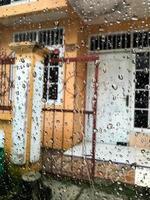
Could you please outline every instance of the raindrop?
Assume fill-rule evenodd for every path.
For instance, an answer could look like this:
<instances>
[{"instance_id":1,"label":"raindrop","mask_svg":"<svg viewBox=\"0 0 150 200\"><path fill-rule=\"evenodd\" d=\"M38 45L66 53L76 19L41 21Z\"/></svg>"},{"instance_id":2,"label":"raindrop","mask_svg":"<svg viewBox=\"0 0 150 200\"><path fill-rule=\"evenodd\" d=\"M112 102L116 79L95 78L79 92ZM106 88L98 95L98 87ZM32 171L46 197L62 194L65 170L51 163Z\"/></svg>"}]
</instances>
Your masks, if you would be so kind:
<instances>
[{"instance_id":1,"label":"raindrop","mask_svg":"<svg viewBox=\"0 0 150 200\"><path fill-rule=\"evenodd\" d=\"M123 75L119 74L121 75L118 75L118 78L121 80L123 80Z\"/></svg>"},{"instance_id":2,"label":"raindrop","mask_svg":"<svg viewBox=\"0 0 150 200\"><path fill-rule=\"evenodd\" d=\"M107 70L105 69L107 68L103 68L103 73L106 73Z\"/></svg>"},{"instance_id":3,"label":"raindrop","mask_svg":"<svg viewBox=\"0 0 150 200\"><path fill-rule=\"evenodd\" d=\"M112 129L113 128L113 124L109 123L107 126L107 129Z\"/></svg>"},{"instance_id":4,"label":"raindrop","mask_svg":"<svg viewBox=\"0 0 150 200\"><path fill-rule=\"evenodd\" d=\"M142 148L141 153L145 153L145 149L143 149Z\"/></svg>"},{"instance_id":5,"label":"raindrop","mask_svg":"<svg viewBox=\"0 0 150 200\"><path fill-rule=\"evenodd\" d=\"M134 21L137 21L138 19L139 18L135 15L133 15L131 19Z\"/></svg>"},{"instance_id":6,"label":"raindrop","mask_svg":"<svg viewBox=\"0 0 150 200\"><path fill-rule=\"evenodd\" d=\"M26 85L24 84L21 85L23 86L21 87L26 88Z\"/></svg>"},{"instance_id":7,"label":"raindrop","mask_svg":"<svg viewBox=\"0 0 150 200\"><path fill-rule=\"evenodd\" d=\"M116 96L113 96L113 100L116 100Z\"/></svg>"},{"instance_id":8,"label":"raindrop","mask_svg":"<svg viewBox=\"0 0 150 200\"><path fill-rule=\"evenodd\" d=\"M22 58L19 60L23 63L25 63L25 59L23 58Z\"/></svg>"},{"instance_id":9,"label":"raindrop","mask_svg":"<svg viewBox=\"0 0 150 200\"><path fill-rule=\"evenodd\" d=\"M45 103L47 102L45 98L42 98L42 102Z\"/></svg>"},{"instance_id":10,"label":"raindrop","mask_svg":"<svg viewBox=\"0 0 150 200\"><path fill-rule=\"evenodd\" d=\"M113 84L112 87L114 90L117 90L118 88L119 87L115 84Z\"/></svg>"},{"instance_id":11,"label":"raindrop","mask_svg":"<svg viewBox=\"0 0 150 200\"><path fill-rule=\"evenodd\" d=\"M37 74L36 72L33 72L33 76L34 78L38 75Z\"/></svg>"},{"instance_id":12,"label":"raindrop","mask_svg":"<svg viewBox=\"0 0 150 200\"><path fill-rule=\"evenodd\" d=\"M149 71L149 69L147 68L145 68L144 71L147 75Z\"/></svg>"}]
</instances>

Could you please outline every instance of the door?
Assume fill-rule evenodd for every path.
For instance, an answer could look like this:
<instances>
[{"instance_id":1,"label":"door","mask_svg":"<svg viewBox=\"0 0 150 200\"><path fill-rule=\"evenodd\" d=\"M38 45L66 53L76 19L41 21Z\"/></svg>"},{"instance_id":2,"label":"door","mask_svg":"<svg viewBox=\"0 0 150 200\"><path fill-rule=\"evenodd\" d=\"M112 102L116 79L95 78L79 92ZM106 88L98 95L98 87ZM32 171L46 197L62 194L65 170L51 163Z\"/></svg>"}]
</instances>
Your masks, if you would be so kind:
<instances>
[{"instance_id":1,"label":"door","mask_svg":"<svg viewBox=\"0 0 150 200\"><path fill-rule=\"evenodd\" d=\"M129 53L107 53L103 54L100 54L99 77L98 91L97 104L97 142L109 144L119 144L126 145L128 142L128 137L131 127L130 119L131 115L131 106L130 102L131 100L130 95L131 97L132 79L132 60ZM91 110L92 108L93 87L92 81L92 77L94 77L94 66L90 62L88 66L87 81L87 90L86 105L86 109ZM85 129L87 138L87 140L91 140L92 136L92 117L87 116L86 119Z\"/></svg>"}]
</instances>

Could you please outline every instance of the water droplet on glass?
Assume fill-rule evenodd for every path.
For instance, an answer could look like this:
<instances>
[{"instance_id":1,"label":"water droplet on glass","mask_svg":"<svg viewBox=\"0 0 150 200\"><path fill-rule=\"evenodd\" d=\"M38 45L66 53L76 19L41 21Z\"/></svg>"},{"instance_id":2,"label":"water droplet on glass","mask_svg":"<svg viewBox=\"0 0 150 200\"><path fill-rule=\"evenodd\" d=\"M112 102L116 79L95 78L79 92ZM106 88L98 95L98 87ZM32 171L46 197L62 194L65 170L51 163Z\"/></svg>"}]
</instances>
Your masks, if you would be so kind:
<instances>
[{"instance_id":1,"label":"water droplet on glass","mask_svg":"<svg viewBox=\"0 0 150 200\"><path fill-rule=\"evenodd\" d=\"M113 84L112 87L114 90L117 90L118 88L119 87L115 84Z\"/></svg>"}]
</instances>

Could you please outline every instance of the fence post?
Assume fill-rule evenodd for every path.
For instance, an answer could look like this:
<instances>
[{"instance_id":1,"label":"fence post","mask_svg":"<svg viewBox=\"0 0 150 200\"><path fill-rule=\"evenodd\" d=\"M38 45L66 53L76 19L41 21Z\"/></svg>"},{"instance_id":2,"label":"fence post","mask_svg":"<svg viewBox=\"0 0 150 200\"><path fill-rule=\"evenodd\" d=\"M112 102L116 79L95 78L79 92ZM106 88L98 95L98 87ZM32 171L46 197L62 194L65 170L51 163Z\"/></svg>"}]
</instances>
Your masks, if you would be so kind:
<instances>
[{"instance_id":1,"label":"fence post","mask_svg":"<svg viewBox=\"0 0 150 200\"><path fill-rule=\"evenodd\" d=\"M28 42L22 42L20 43L11 43L10 47L16 54L16 59L15 90L14 96L13 115L14 113L13 120L13 128L12 137L13 141L12 148L12 160L14 164L22 165L24 164L35 163L39 161L40 157L41 135L41 129L42 107L42 103L41 98L42 100L43 86L43 74L44 66L43 61L44 55L48 54L48 50L44 48L40 48L40 47L32 43Z\"/></svg>"},{"instance_id":2,"label":"fence post","mask_svg":"<svg viewBox=\"0 0 150 200\"><path fill-rule=\"evenodd\" d=\"M94 180L95 174L95 165L96 163L95 159L96 149L96 138L97 126L96 122L97 118L97 102L98 94L97 90L98 86L99 68L99 64L98 61L95 65L94 83L94 89L93 104L93 128L92 143L92 177Z\"/></svg>"}]
</instances>

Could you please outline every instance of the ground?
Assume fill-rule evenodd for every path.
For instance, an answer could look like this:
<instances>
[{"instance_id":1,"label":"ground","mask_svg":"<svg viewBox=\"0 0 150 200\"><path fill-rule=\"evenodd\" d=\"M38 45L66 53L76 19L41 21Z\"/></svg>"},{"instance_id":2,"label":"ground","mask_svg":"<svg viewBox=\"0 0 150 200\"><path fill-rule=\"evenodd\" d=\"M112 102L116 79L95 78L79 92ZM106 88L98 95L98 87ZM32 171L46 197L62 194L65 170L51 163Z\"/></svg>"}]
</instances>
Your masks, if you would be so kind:
<instances>
[{"instance_id":1,"label":"ground","mask_svg":"<svg viewBox=\"0 0 150 200\"><path fill-rule=\"evenodd\" d=\"M150 199L149 192L148 194L146 190L145 189L122 185L121 183L116 183L100 181L94 184L91 182L90 184L77 181L74 182L69 180L63 179L53 178L51 175L50 177L44 176L43 178L44 184L52 189L52 200L108 200L137 200L146 200Z\"/></svg>"},{"instance_id":2,"label":"ground","mask_svg":"<svg viewBox=\"0 0 150 200\"><path fill-rule=\"evenodd\" d=\"M22 178L18 176L13 177L7 174L1 177L0 188L0 200L39 200L150 200L150 189L124 184L120 182L113 182L109 180L99 179L92 180L86 181L81 181L65 177L56 176L43 172L41 177L38 181L24 184Z\"/></svg>"}]
</instances>

